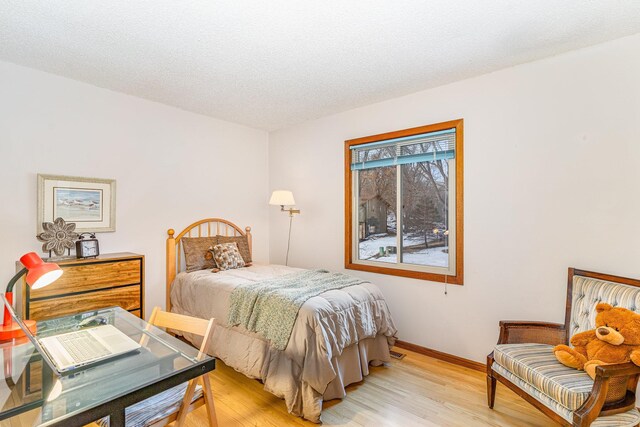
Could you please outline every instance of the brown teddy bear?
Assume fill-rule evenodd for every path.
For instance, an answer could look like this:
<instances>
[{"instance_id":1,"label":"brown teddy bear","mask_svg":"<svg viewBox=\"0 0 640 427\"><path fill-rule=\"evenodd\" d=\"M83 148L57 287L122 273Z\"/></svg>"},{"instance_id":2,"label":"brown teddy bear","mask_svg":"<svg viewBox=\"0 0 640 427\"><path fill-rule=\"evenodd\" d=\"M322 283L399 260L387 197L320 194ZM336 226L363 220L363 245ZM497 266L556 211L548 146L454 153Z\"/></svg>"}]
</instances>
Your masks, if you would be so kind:
<instances>
[{"instance_id":1,"label":"brown teddy bear","mask_svg":"<svg viewBox=\"0 0 640 427\"><path fill-rule=\"evenodd\" d=\"M640 314L624 308L615 308L606 303L599 303L596 307L596 329L582 332L573 336L570 341L574 348L563 345L554 346L554 353L557 359L566 366L580 370L585 370L591 378L595 378L595 370L598 365L622 363L631 361L640 367Z\"/></svg>"}]
</instances>

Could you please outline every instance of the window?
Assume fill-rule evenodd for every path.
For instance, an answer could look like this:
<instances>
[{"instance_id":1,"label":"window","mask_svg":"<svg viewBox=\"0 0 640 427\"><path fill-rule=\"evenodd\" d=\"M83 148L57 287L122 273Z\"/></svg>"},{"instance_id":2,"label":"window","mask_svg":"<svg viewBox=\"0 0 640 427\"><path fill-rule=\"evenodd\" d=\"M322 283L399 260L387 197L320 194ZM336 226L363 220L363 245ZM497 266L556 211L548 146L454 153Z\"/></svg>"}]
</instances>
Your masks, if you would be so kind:
<instances>
[{"instance_id":1,"label":"window","mask_svg":"<svg viewBox=\"0 0 640 427\"><path fill-rule=\"evenodd\" d=\"M463 119L351 140L345 141L345 229L345 267L347 268L462 285L463 266Z\"/></svg>"}]
</instances>

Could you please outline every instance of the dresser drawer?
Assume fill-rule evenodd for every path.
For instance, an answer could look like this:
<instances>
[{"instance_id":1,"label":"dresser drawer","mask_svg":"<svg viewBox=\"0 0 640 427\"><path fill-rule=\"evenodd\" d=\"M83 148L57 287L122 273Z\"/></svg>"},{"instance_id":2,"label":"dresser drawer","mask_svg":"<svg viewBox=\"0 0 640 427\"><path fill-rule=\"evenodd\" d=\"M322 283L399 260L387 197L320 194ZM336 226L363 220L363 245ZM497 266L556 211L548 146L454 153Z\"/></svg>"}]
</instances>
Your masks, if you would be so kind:
<instances>
[{"instance_id":1,"label":"dresser drawer","mask_svg":"<svg viewBox=\"0 0 640 427\"><path fill-rule=\"evenodd\" d=\"M126 310L133 310L140 309L141 295L141 285L132 285L123 287L60 297L42 300L30 301L28 310L30 319L41 320L73 314L85 311L103 308L113 306L120 306Z\"/></svg>"},{"instance_id":2,"label":"dresser drawer","mask_svg":"<svg viewBox=\"0 0 640 427\"><path fill-rule=\"evenodd\" d=\"M115 262L107 262L83 265L63 266L64 274L57 280L50 285L36 290L30 290L30 298L33 299L71 293L87 291L141 283L141 259Z\"/></svg>"}]
</instances>

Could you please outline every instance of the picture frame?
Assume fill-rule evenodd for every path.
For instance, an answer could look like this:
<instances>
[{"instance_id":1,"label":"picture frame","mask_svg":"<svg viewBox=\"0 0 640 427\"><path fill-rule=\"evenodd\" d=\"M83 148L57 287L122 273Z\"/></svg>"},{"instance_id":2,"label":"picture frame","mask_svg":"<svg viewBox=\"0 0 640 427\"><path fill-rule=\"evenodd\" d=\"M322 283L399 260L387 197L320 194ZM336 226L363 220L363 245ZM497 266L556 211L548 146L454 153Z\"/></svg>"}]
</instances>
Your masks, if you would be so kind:
<instances>
[{"instance_id":1,"label":"picture frame","mask_svg":"<svg viewBox=\"0 0 640 427\"><path fill-rule=\"evenodd\" d=\"M116 181L112 179L92 178L55 175L38 174L37 227L37 234L44 232L42 222L53 222L56 218L61 217L67 222L76 223L75 231L79 233L86 232L115 232L116 192Z\"/></svg>"}]
</instances>

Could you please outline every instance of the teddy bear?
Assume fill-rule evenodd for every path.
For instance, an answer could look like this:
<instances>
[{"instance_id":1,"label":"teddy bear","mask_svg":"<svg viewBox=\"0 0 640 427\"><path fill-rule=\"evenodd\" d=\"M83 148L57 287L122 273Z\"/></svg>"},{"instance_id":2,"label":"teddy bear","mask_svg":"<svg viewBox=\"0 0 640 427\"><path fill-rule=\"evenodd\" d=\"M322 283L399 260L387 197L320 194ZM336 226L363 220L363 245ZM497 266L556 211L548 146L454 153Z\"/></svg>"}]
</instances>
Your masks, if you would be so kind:
<instances>
[{"instance_id":1,"label":"teddy bear","mask_svg":"<svg viewBox=\"0 0 640 427\"><path fill-rule=\"evenodd\" d=\"M622 363L631 361L640 367L640 314L624 308L614 307L606 303L599 303L596 307L596 328L576 334L570 340L573 348L566 345L558 345L554 347L554 354L559 361L566 366L576 369L585 371L591 378L595 379L595 370L598 365Z\"/></svg>"}]
</instances>

